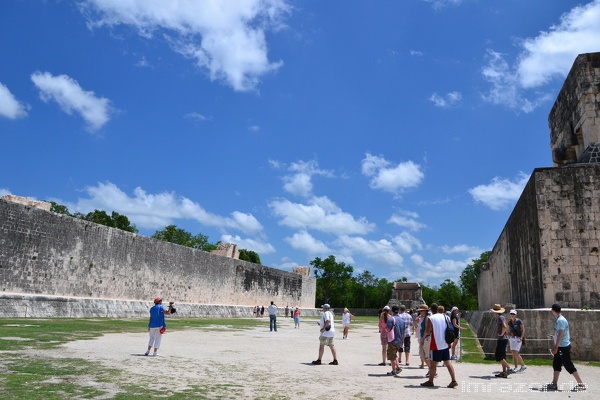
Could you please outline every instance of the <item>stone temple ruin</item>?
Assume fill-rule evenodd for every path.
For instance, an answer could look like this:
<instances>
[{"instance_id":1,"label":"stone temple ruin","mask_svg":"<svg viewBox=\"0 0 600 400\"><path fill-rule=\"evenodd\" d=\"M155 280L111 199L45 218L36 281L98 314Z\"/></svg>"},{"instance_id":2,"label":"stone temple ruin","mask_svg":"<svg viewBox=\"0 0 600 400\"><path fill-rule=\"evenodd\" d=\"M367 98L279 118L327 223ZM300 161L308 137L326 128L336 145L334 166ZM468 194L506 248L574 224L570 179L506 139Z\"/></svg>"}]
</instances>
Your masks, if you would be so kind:
<instances>
[{"instance_id":1,"label":"stone temple ruin","mask_svg":"<svg viewBox=\"0 0 600 400\"><path fill-rule=\"evenodd\" d=\"M513 304L518 308L546 308L558 302L564 307L581 308L587 307L600 308L600 59L600 53L578 55L549 115L550 142L554 167L535 169L493 249L488 262L482 269L478 282L479 310L487 310L496 303Z\"/></svg>"}]
</instances>

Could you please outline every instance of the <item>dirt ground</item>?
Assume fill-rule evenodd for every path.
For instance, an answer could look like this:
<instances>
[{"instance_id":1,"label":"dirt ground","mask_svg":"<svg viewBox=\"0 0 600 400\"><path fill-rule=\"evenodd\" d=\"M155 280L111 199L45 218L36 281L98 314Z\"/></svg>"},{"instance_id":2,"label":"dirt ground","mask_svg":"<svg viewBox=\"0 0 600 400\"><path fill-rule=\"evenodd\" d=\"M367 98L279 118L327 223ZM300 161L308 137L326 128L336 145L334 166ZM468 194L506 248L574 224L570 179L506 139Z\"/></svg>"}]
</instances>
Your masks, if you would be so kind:
<instances>
[{"instance_id":1,"label":"dirt ground","mask_svg":"<svg viewBox=\"0 0 600 400\"><path fill-rule=\"evenodd\" d=\"M325 348L324 365L312 365L318 354L318 329L315 320L301 323L300 329L294 329L293 319L278 317L278 332L269 332L267 318L263 327L246 330L226 330L222 328L169 331L164 336L159 357L143 357L147 344L147 331L131 334L109 334L93 341L78 341L69 343L60 349L48 351L47 356L80 358L123 370L125 378L134 384L159 389L186 392L193 398L273 399L387 399L408 396L414 399L442 396L449 398L485 397L489 399L504 399L508 396L521 398L539 398L550 395L554 398L600 398L600 368L576 364L582 378L588 385L588 391L581 393L570 393L575 381L565 370L561 373L558 392L546 392L539 390L542 385L551 381L552 368L531 366L524 372L510 375L508 379L493 377L500 369L500 364L487 365L453 362L459 386L453 390L445 387L451 380L445 367L438 368L439 377L435 381L436 387L430 388L421 387L426 371L419 368L417 341L413 338L410 363L398 376L388 376L389 366L377 366L381 361L381 349L377 327L355 325L351 326L348 340L341 340L341 324L336 320L336 347L339 365L327 365L332 359L329 349Z\"/></svg>"}]
</instances>

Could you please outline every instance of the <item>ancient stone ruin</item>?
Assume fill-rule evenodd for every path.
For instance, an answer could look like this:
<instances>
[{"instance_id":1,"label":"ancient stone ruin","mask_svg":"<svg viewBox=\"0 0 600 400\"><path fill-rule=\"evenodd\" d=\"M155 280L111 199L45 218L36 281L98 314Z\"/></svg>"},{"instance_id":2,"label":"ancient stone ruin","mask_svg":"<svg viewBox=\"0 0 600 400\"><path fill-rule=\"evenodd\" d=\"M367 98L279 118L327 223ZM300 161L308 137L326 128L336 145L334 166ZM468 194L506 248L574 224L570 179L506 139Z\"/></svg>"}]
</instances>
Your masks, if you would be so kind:
<instances>
[{"instance_id":1,"label":"ancient stone ruin","mask_svg":"<svg viewBox=\"0 0 600 400\"><path fill-rule=\"evenodd\" d=\"M478 282L479 309L487 310L497 303L513 303L518 308L534 308L549 307L554 303L560 303L563 308L569 307L581 309L585 307L600 308L600 53L578 55L549 115L550 143L555 167L535 169L492 251L487 264L482 269Z\"/></svg>"}]
</instances>

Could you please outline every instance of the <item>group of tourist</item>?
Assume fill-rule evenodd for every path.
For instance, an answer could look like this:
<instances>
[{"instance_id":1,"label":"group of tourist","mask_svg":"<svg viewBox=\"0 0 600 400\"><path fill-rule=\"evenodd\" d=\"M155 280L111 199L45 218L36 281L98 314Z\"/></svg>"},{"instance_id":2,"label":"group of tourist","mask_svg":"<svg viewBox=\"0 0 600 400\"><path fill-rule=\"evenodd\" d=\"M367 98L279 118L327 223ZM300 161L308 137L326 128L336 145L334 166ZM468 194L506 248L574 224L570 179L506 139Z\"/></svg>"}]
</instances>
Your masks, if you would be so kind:
<instances>
[{"instance_id":1,"label":"group of tourist","mask_svg":"<svg viewBox=\"0 0 600 400\"><path fill-rule=\"evenodd\" d=\"M419 347L420 369L427 367L427 380L420 385L424 387L433 387L437 372L438 363L443 363L452 379L446 387L455 389L458 385L451 360L457 360L456 348L462 328L460 324L459 311L457 307L452 308L448 317L443 306L433 303L429 306L422 304L413 315L403 306L384 307L379 313L379 328L382 351L382 361L379 365L386 366L390 361L391 369L387 374L396 377L402 370L402 352L405 358L405 366L409 366L411 330L417 336ZM518 312L514 309L509 311L510 318L508 323L503 315L506 309L496 303L491 310L496 316L496 332L497 336L495 359L502 365L502 371L494 376L507 379L509 374L523 371L527 368L519 352L525 340L525 326L522 320L517 317ZM572 361L570 354L571 349L569 324L563 315L559 304L552 304L551 311L555 318L555 329L553 335L548 335L548 339L553 340L554 344L550 351L553 356L553 381L545 386L541 390L558 390L558 379L563 366L578 382L572 391L585 391L586 387ZM162 304L162 298L157 297L150 311L148 348L144 355L148 356L154 347L153 356L158 356L162 335L166 329L165 316L175 312L172 301L166 309ZM323 312L318 324L320 329L318 358L312 364L321 365L325 347L329 347L333 358L329 365L339 365L334 343L335 329L334 317L329 304L325 304L321 307ZM347 340L351 321L355 318L346 307L342 316L343 338ZM270 331L277 331L277 307L272 300L268 309L270 320ZM300 310L296 307L291 313L295 321L295 328L299 328ZM515 368L511 368L506 359L507 344L510 348Z\"/></svg>"},{"instance_id":2,"label":"group of tourist","mask_svg":"<svg viewBox=\"0 0 600 400\"><path fill-rule=\"evenodd\" d=\"M394 376L398 374L403 370L400 366L403 352L405 356L405 366L409 366L411 326L416 326L415 334L418 335L419 345L419 354L421 361L420 368L429 368L425 376L429 379L420 386L429 387L434 386L438 362L443 362L452 378L448 387L453 388L458 386L455 376L454 369L451 363L450 347L452 343L446 343L445 336L446 329L451 326L450 318L446 316L444 307L434 303L429 306L423 304L418 308L418 312L414 319L406 310L404 306L386 306L380 311L379 324L380 337L382 348L382 362L378 365L387 365L385 360L390 361L392 370L386 374ZM457 321L456 327L457 331L460 327Z\"/></svg>"}]
</instances>

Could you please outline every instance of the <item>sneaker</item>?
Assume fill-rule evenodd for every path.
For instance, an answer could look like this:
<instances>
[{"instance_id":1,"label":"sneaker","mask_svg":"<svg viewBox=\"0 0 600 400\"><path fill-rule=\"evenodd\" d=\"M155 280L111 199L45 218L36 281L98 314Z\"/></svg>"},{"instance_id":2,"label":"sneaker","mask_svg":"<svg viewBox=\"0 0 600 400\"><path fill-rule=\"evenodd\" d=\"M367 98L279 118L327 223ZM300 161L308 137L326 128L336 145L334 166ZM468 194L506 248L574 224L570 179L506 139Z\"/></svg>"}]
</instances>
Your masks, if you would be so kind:
<instances>
[{"instance_id":1,"label":"sneaker","mask_svg":"<svg viewBox=\"0 0 600 400\"><path fill-rule=\"evenodd\" d=\"M409 363L405 363L405 366L409 366L410 364Z\"/></svg>"},{"instance_id":2,"label":"sneaker","mask_svg":"<svg viewBox=\"0 0 600 400\"><path fill-rule=\"evenodd\" d=\"M423 365L422 365L418 368L423 369L426 367Z\"/></svg>"},{"instance_id":3,"label":"sneaker","mask_svg":"<svg viewBox=\"0 0 600 400\"><path fill-rule=\"evenodd\" d=\"M333 361L328 364L330 365L338 365L338 363L337 359L334 359Z\"/></svg>"},{"instance_id":4,"label":"sneaker","mask_svg":"<svg viewBox=\"0 0 600 400\"><path fill-rule=\"evenodd\" d=\"M544 385L542 388L543 391L554 391L558 390L558 389L557 385L553 383L551 383Z\"/></svg>"},{"instance_id":5,"label":"sneaker","mask_svg":"<svg viewBox=\"0 0 600 400\"><path fill-rule=\"evenodd\" d=\"M434 385L434 383L430 381L427 381L420 384L420 385L424 387L433 387Z\"/></svg>"},{"instance_id":6,"label":"sneaker","mask_svg":"<svg viewBox=\"0 0 600 400\"><path fill-rule=\"evenodd\" d=\"M402 369L401 367L397 367L395 371L397 372L395 373L399 373L403 370Z\"/></svg>"},{"instance_id":7,"label":"sneaker","mask_svg":"<svg viewBox=\"0 0 600 400\"><path fill-rule=\"evenodd\" d=\"M513 374L514 373L518 371L515 369L509 368L506 372L507 375Z\"/></svg>"},{"instance_id":8,"label":"sneaker","mask_svg":"<svg viewBox=\"0 0 600 400\"><path fill-rule=\"evenodd\" d=\"M387 373L388 376L393 376L397 375L396 371L390 371L388 372Z\"/></svg>"},{"instance_id":9,"label":"sneaker","mask_svg":"<svg viewBox=\"0 0 600 400\"><path fill-rule=\"evenodd\" d=\"M458 359L457 355L453 355L451 358L451 360L457 360Z\"/></svg>"},{"instance_id":10,"label":"sneaker","mask_svg":"<svg viewBox=\"0 0 600 400\"><path fill-rule=\"evenodd\" d=\"M146 351L144 354L144 356L148 356L149 355L149 351Z\"/></svg>"},{"instance_id":11,"label":"sneaker","mask_svg":"<svg viewBox=\"0 0 600 400\"><path fill-rule=\"evenodd\" d=\"M581 383L579 384L578 384L570 391L575 392L581 392L586 390L586 388L585 384Z\"/></svg>"},{"instance_id":12,"label":"sneaker","mask_svg":"<svg viewBox=\"0 0 600 400\"><path fill-rule=\"evenodd\" d=\"M522 372L526 370L528 368L526 366L522 366L519 370L519 372Z\"/></svg>"},{"instance_id":13,"label":"sneaker","mask_svg":"<svg viewBox=\"0 0 600 400\"><path fill-rule=\"evenodd\" d=\"M495 377L504 378L508 378L508 374L506 372L502 372L497 374L496 373Z\"/></svg>"},{"instance_id":14,"label":"sneaker","mask_svg":"<svg viewBox=\"0 0 600 400\"><path fill-rule=\"evenodd\" d=\"M453 381L446 387L450 388L454 388L458 386L458 383L455 381Z\"/></svg>"},{"instance_id":15,"label":"sneaker","mask_svg":"<svg viewBox=\"0 0 600 400\"><path fill-rule=\"evenodd\" d=\"M313 363L311 364L316 365L321 365L322 363L320 359L317 360L311 362Z\"/></svg>"},{"instance_id":16,"label":"sneaker","mask_svg":"<svg viewBox=\"0 0 600 400\"><path fill-rule=\"evenodd\" d=\"M152 357L153 355L153 357L157 357L160 355L157 353L153 353Z\"/></svg>"},{"instance_id":17,"label":"sneaker","mask_svg":"<svg viewBox=\"0 0 600 400\"><path fill-rule=\"evenodd\" d=\"M384 366L387 364L384 362L377 364L380 366Z\"/></svg>"}]
</instances>

